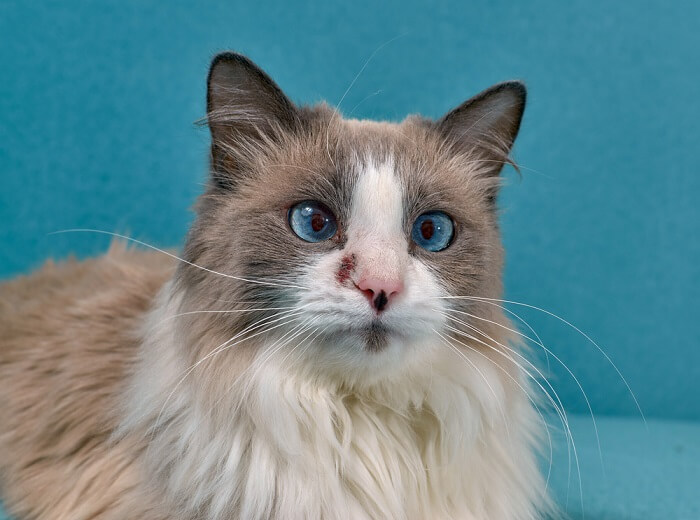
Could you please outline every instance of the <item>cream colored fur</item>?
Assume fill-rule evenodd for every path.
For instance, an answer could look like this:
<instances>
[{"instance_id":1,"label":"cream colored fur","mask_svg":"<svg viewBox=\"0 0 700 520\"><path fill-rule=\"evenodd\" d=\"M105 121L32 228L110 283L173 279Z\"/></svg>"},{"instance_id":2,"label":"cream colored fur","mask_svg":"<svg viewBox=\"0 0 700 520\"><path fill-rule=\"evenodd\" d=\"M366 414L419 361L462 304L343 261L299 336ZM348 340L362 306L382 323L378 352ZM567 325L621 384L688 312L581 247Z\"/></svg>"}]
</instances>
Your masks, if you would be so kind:
<instances>
[{"instance_id":1,"label":"cream colored fur","mask_svg":"<svg viewBox=\"0 0 700 520\"><path fill-rule=\"evenodd\" d=\"M197 206L197 217L176 267L171 253L130 251L117 244L102 258L48 265L35 274L0 285L0 496L18 520L535 520L551 509L537 459L544 423L530 389L530 372L501 308L483 302L502 297L502 253L494 201L500 171L518 129L525 101L524 87L516 82L496 85L434 122L413 116L398 124L345 120L326 106L296 108L266 75L240 54L224 53L214 60L209 78L208 107L212 146L212 179ZM323 242L303 241L291 228L286 213L299 202L316 200L336 215L337 233ZM433 253L412 242L411 225L420 214L442 210L454 223L455 233L446 249ZM380 306L372 306L357 282L365 275L400 288Z\"/></svg>"},{"instance_id":2,"label":"cream colored fur","mask_svg":"<svg viewBox=\"0 0 700 520\"><path fill-rule=\"evenodd\" d=\"M148 431L158 417L166 432L153 433L145 468L156 478L165 477L170 499L193 514L207 507L208 518L283 519L537 519L536 505L546 505L543 484L532 449L541 426L540 419L515 383L488 356L425 345L434 354L429 362L416 363L400 374L359 390L323 378L301 361L291 362L285 348L272 355L266 344L241 375L230 373L230 393L201 401L195 388L180 378L188 368L174 353L185 346L179 344L177 329L166 319L179 313L179 296L169 284L161 291L160 304L147 320L144 356L128 402L129 415L121 431ZM518 384L527 386L520 373Z\"/></svg>"}]
</instances>

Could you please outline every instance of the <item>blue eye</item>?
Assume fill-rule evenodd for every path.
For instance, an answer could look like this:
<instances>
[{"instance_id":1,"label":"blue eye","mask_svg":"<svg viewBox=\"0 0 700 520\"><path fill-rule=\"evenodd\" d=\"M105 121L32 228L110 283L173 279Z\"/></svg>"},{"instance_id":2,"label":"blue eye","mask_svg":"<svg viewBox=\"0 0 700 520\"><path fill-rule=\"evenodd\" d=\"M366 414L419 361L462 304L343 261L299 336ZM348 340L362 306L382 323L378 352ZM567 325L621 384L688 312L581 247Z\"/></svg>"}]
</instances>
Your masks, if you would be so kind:
<instances>
[{"instance_id":1,"label":"blue eye","mask_svg":"<svg viewBox=\"0 0 700 520\"><path fill-rule=\"evenodd\" d=\"M288 215L289 224L292 230L302 239L308 242L319 242L324 241L334 236L337 230L337 225L335 217L332 212L319 202L311 201L303 201L290 208Z\"/></svg>"},{"instance_id":2,"label":"blue eye","mask_svg":"<svg viewBox=\"0 0 700 520\"><path fill-rule=\"evenodd\" d=\"M446 213L439 211L434 211L425 213L419 216L413 224L412 233L412 238L415 243L424 249L433 252L441 251L449 246L454 234L454 224L452 220Z\"/></svg>"}]
</instances>

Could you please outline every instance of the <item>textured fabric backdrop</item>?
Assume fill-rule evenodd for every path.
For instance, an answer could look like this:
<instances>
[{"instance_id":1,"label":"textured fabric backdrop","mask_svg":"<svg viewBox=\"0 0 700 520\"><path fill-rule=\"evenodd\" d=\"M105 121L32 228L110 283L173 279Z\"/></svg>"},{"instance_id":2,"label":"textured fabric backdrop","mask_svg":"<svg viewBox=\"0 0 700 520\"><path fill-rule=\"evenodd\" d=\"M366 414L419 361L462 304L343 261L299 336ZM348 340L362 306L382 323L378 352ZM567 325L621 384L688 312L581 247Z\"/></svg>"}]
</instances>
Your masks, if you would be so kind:
<instances>
[{"instance_id":1,"label":"textured fabric backdrop","mask_svg":"<svg viewBox=\"0 0 700 520\"><path fill-rule=\"evenodd\" d=\"M700 185L697 162L700 68L698 64L700 3L694 1L608 2L603 0L514 2L499 0L464 2L287 2L178 1L24 2L5 0L0 6L0 223L0 278L35 269L45 258L95 254L108 246L104 236L48 233L78 226L121 232L160 246L179 246L190 220L189 206L201 189L206 165L207 132L192 125L204 112L204 81L209 59L217 51L232 48L252 56L297 102L340 101L343 113L356 117L400 119L414 111L435 117L491 84L516 77L526 80L531 96L514 156L522 165L522 179L509 170L502 199L504 236L508 253L507 296L563 315L600 343L628 380L647 416L700 420L700 356L698 324ZM600 352L559 321L542 314L516 307L579 378L596 414L639 415L621 379ZM575 382L553 361L554 384L570 411L585 412L587 408Z\"/></svg>"}]
</instances>

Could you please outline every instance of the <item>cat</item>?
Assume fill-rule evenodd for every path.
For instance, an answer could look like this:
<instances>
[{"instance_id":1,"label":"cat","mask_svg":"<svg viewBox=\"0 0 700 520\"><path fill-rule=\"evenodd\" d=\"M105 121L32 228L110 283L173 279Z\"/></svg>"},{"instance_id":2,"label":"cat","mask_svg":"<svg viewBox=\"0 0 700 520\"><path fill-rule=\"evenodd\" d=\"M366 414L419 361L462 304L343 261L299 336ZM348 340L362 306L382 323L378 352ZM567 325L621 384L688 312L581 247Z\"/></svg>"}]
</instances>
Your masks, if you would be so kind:
<instances>
[{"instance_id":1,"label":"cat","mask_svg":"<svg viewBox=\"0 0 700 520\"><path fill-rule=\"evenodd\" d=\"M400 123L349 120L327 105L296 106L265 73L243 55L227 51L213 59L207 82L207 121L211 134L210 177L180 258L168 251L136 250L115 242L102 258L47 264L37 272L2 284L0 293L0 495L17 519L201 520L246 519L470 519L511 520L542 518L552 507L537 461L544 429L513 327L494 300L501 297L503 256L496 206L500 175L520 126L527 94L522 82L506 82L487 89L436 120L411 115Z\"/></svg>"}]
</instances>

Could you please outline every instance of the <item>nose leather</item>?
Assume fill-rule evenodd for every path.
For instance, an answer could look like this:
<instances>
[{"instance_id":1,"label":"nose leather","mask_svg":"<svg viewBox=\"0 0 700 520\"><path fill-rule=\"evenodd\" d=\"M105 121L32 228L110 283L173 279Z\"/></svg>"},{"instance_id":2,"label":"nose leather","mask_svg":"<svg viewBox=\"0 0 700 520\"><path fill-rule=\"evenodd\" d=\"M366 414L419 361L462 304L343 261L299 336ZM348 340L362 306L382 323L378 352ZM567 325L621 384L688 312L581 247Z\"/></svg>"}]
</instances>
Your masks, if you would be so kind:
<instances>
[{"instance_id":1,"label":"nose leather","mask_svg":"<svg viewBox=\"0 0 700 520\"><path fill-rule=\"evenodd\" d=\"M393 298L402 292L403 288L403 284L400 280L390 279L384 279L376 277L363 277L356 285L358 289L364 293L368 298L373 308L378 312L382 312Z\"/></svg>"}]
</instances>

